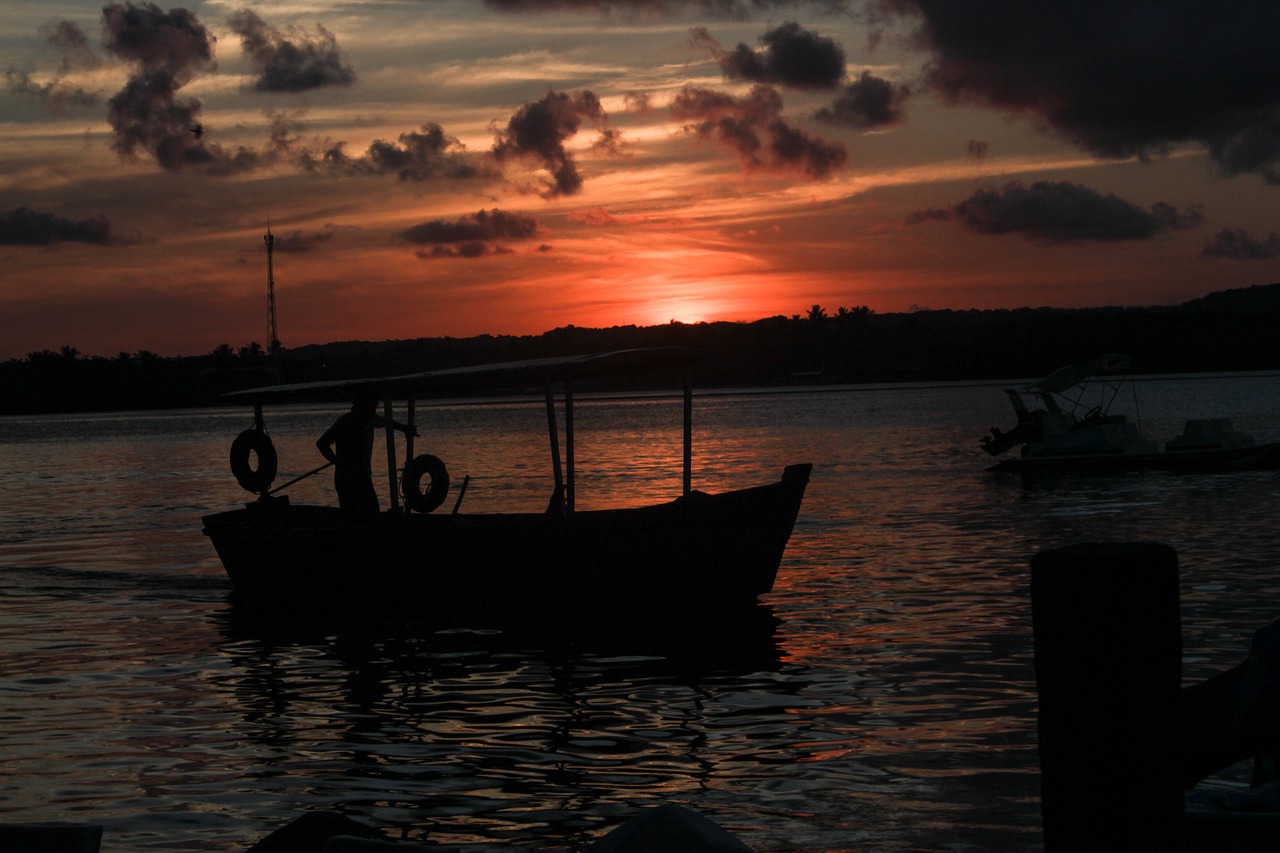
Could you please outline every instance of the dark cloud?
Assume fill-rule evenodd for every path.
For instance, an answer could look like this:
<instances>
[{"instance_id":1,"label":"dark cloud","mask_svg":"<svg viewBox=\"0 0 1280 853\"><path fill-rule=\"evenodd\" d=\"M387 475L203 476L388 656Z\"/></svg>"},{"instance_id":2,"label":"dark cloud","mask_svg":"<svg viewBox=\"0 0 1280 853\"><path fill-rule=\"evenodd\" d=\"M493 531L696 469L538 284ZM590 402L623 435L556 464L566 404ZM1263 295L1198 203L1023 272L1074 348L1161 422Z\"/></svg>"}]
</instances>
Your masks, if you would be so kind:
<instances>
[{"instance_id":1,"label":"dark cloud","mask_svg":"<svg viewBox=\"0 0 1280 853\"><path fill-rule=\"evenodd\" d=\"M99 101L99 95L66 80L67 76L79 70L91 70L101 65L101 58L93 51L88 39L77 24L65 20L54 20L40 28L40 34L49 50L60 57L59 67L52 78L44 82L37 82L31 72L10 66L5 72L5 89L12 94L33 97L56 109L96 105Z\"/></svg>"},{"instance_id":2,"label":"dark cloud","mask_svg":"<svg viewBox=\"0 0 1280 853\"><path fill-rule=\"evenodd\" d=\"M5 89L12 94L34 97L54 108L95 106L99 101L99 95L69 83L62 78L58 77L43 83L37 83L29 72L10 68L5 71Z\"/></svg>"},{"instance_id":3,"label":"dark cloud","mask_svg":"<svg viewBox=\"0 0 1280 853\"><path fill-rule=\"evenodd\" d=\"M230 28L241 38L242 46L259 75L254 84L255 90L272 92L299 92L330 86L345 86L355 82L355 71L345 62L334 35L321 26L312 34L296 30L284 31L268 25L250 9L243 9L234 14L229 21Z\"/></svg>"},{"instance_id":4,"label":"dark cloud","mask_svg":"<svg viewBox=\"0 0 1280 853\"><path fill-rule=\"evenodd\" d=\"M985 141L970 139L966 144L966 159L974 161L984 160L988 155L990 145Z\"/></svg>"},{"instance_id":5,"label":"dark cloud","mask_svg":"<svg viewBox=\"0 0 1280 853\"><path fill-rule=\"evenodd\" d=\"M308 171L353 175L381 175L394 174L402 181L423 181L436 178L469 178L479 176L480 170L463 158L464 146L454 137L447 135L439 124L427 123L418 130L401 134L397 143L376 139L362 156L352 157L345 152L345 143L331 143L322 152L303 151L298 156L300 165Z\"/></svg>"},{"instance_id":6,"label":"dark cloud","mask_svg":"<svg viewBox=\"0 0 1280 853\"><path fill-rule=\"evenodd\" d=\"M513 250L505 247L478 241L471 241L454 245L442 246L435 246L430 249L419 250L415 254L423 260L432 260L450 258L472 259L496 255L512 254Z\"/></svg>"},{"instance_id":7,"label":"dark cloud","mask_svg":"<svg viewBox=\"0 0 1280 853\"><path fill-rule=\"evenodd\" d=\"M175 169L194 162L201 156L202 145L197 139L196 130L199 126L200 102L193 99L179 103L175 96L182 83L165 69L154 69L131 77L122 90L110 99L108 120L114 131L113 147L122 156L135 157L140 150L150 152L163 167Z\"/></svg>"},{"instance_id":8,"label":"dark cloud","mask_svg":"<svg viewBox=\"0 0 1280 853\"><path fill-rule=\"evenodd\" d=\"M73 22L65 20L54 20L40 28L40 32L49 48L61 55L60 73L64 74L81 69L93 69L99 67L102 61L95 51L88 38L80 27Z\"/></svg>"},{"instance_id":9,"label":"dark cloud","mask_svg":"<svg viewBox=\"0 0 1280 853\"><path fill-rule=\"evenodd\" d=\"M815 178L824 178L845 165L847 154L843 146L816 138L790 125L781 115L783 104L777 89L757 84L747 96L740 98L710 90L687 86L675 97L670 109L674 119L685 122L685 129L703 139L715 140L736 150L747 169L799 170Z\"/></svg>"},{"instance_id":10,"label":"dark cloud","mask_svg":"<svg viewBox=\"0 0 1280 853\"><path fill-rule=\"evenodd\" d=\"M498 11L530 13L564 11L658 15L670 15L686 10L719 18L738 19L763 9L805 7L834 12L847 11L851 3L846 0L484 0L486 6Z\"/></svg>"},{"instance_id":11,"label":"dark cloud","mask_svg":"<svg viewBox=\"0 0 1280 853\"><path fill-rule=\"evenodd\" d=\"M1280 237L1273 231L1266 238L1255 238L1243 229L1223 229L1205 242L1202 252L1203 257L1243 260L1271 260L1280 259Z\"/></svg>"},{"instance_id":12,"label":"dark cloud","mask_svg":"<svg viewBox=\"0 0 1280 853\"><path fill-rule=\"evenodd\" d=\"M1209 151L1225 174L1258 173L1270 184L1280 184L1280 106L1268 116L1253 126L1245 128L1233 135L1209 140Z\"/></svg>"},{"instance_id":13,"label":"dark cloud","mask_svg":"<svg viewBox=\"0 0 1280 853\"><path fill-rule=\"evenodd\" d=\"M402 231L398 237L404 241L416 244L464 244L483 243L500 239L529 239L540 233L536 219L517 213L506 212L495 208L488 211L482 210L451 221L440 219L426 221Z\"/></svg>"},{"instance_id":14,"label":"dark cloud","mask_svg":"<svg viewBox=\"0 0 1280 853\"><path fill-rule=\"evenodd\" d=\"M1255 172L1280 183L1280 55L1274 35L1280 31L1280 5L1271 0L1226 0L1212 4L1195 0L1045 0L1035 3L1001 0L979 4L944 0L884 0L879 5L918 22L917 40L932 52L925 78L930 89L950 101L982 104L1029 115L1088 150L1107 157L1150 156L1180 143L1203 143L1225 173Z\"/></svg>"},{"instance_id":15,"label":"dark cloud","mask_svg":"<svg viewBox=\"0 0 1280 853\"><path fill-rule=\"evenodd\" d=\"M814 116L824 122L847 125L863 130L867 130L899 124L904 120L903 105L910 94L909 87L897 85L864 71L858 79L846 87L831 107L819 110Z\"/></svg>"},{"instance_id":16,"label":"dark cloud","mask_svg":"<svg viewBox=\"0 0 1280 853\"><path fill-rule=\"evenodd\" d=\"M653 109L652 98L651 92L629 92L624 95L624 104L629 111L642 114L647 113Z\"/></svg>"},{"instance_id":17,"label":"dark cloud","mask_svg":"<svg viewBox=\"0 0 1280 853\"><path fill-rule=\"evenodd\" d=\"M87 219L76 221L57 216L48 212L21 207L5 212L0 212L0 245L46 246L58 243L71 242L85 243L104 246L132 242L120 239L112 233L112 226L108 219L101 215Z\"/></svg>"},{"instance_id":18,"label":"dark cloud","mask_svg":"<svg viewBox=\"0 0 1280 853\"><path fill-rule=\"evenodd\" d=\"M204 127L200 120L201 104L198 99L179 99L177 93L185 84L214 67L214 37L189 11L179 8L166 12L151 3L110 4L103 9L104 47L112 54L139 66L120 91L109 100L108 120L114 132L113 147L122 157L134 157L146 151L164 168L174 171L190 167L221 176L258 169L272 157L241 146L226 147L204 141Z\"/></svg>"},{"instance_id":19,"label":"dark cloud","mask_svg":"<svg viewBox=\"0 0 1280 853\"><path fill-rule=\"evenodd\" d=\"M617 137L608 133L607 124L608 118L597 97L590 90L572 94L551 91L539 101L522 106L510 119L505 129L497 132L492 152L497 160L535 159L550 175L541 182L541 194L547 198L577 194L582 189L582 179L575 161L564 143L575 135L584 121L589 121L602 131L602 138L616 145Z\"/></svg>"},{"instance_id":20,"label":"dark cloud","mask_svg":"<svg viewBox=\"0 0 1280 853\"><path fill-rule=\"evenodd\" d=\"M1147 239L1167 230L1194 227L1203 220L1198 210L1190 210L1179 213L1173 206L1160 202L1145 210L1113 194L1103 194L1081 185L1068 182L1038 182L1027 186L1015 181L997 189L980 189L964 200L949 208L918 211L908 218L908 225L932 221L955 221L967 230L986 235L1020 234L1031 239L1049 242L1108 241Z\"/></svg>"},{"instance_id":21,"label":"dark cloud","mask_svg":"<svg viewBox=\"0 0 1280 853\"><path fill-rule=\"evenodd\" d=\"M272 250L275 252L299 254L311 252L331 242L335 235L336 229L329 226L326 230L308 233L298 229L280 232L273 234Z\"/></svg>"},{"instance_id":22,"label":"dark cloud","mask_svg":"<svg viewBox=\"0 0 1280 853\"><path fill-rule=\"evenodd\" d=\"M834 89L845 76L845 57L842 49L834 40L809 32L794 22L787 22L765 32L761 39L764 49L758 52L742 42L732 51L724 49L703 26L691 30L691 43L708 49L728 79L773 84L802 89Z\"/></svg>"},{"instance_id":23,"label":"dark cloud","mask_svg":"<svg viewBox=\"0 0 1280 853\"><path fill-rule=\"evenodd\" d=\"M510 253L514 251L496 242L504 239L525 240L537 236L541 231L536 219L520 214L496 209L484 210L449 221L440 219L426 221L403 231L397 236L406 242L431 247L418 250L417 256L425 260L448 258L470 259Z\"/></svg>"},{"instance_id":24,"label":"dark cloud","mask_svg":"<svg viewBox=\"0 0 1280 853\"><path fill-rule=\"evenodd\" d=\"M167 71L176 79L187 82L196 72L213 68L215 38L187 9L179 8L166 12L150 2L113 4L103 8L104 45L109 52L121 58L132 61L149 70L160 69Z\"/></svg>"}]
</instances>

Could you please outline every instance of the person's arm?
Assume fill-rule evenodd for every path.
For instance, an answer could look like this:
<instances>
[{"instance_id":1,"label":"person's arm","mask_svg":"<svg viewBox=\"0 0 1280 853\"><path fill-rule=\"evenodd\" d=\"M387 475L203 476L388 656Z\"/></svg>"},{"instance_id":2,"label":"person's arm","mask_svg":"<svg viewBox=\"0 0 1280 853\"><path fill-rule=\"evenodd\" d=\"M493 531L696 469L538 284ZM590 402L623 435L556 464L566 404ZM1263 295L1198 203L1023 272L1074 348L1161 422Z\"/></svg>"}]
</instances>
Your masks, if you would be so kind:
<instances>
[{"instance_id":1,"label":"person's arm","mask_svg":"<svg viewBox=\"0 0 1280 853\"><path fill-rule=\"evenodd\" d=\"M334 440L334 427L331 426L317 439L316 446L323 457L332 464L336 464L337 459L333 448Z\"/></svg>"},{"instance_id":2,"label":"person's arm","mask_svg":"<svg viewBox=\"0 0 1280 853\"><path fill-rule=\"evenodd\" d=\"M410 427L393 420L389 420L381 415L374 414L373 421L375 427L382 428L391 428L407 434L410 432ZM412 434L416 437L420 435L416 428L413 428Z\"/></svg>"}]
</instances>

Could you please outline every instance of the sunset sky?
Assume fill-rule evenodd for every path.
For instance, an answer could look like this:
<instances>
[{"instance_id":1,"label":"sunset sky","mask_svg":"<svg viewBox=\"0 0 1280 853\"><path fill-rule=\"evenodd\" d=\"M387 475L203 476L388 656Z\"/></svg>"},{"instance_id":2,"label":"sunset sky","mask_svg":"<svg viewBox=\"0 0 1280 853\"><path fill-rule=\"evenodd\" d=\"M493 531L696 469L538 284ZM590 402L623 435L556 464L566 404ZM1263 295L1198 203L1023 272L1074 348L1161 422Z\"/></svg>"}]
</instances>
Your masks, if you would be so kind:
<instances>
[{"instance_id":1,"label":"sunset sky","mask_svg":"<svg viewBox=\"0 0 1280 853\"><path fill-rule=\"evenodd\" d=\"M279 336L286 347L343 340L539 333L557 327L743 320L865 305L879 313L931 309L1174 304L1221 289L1280 281L1280 5L1273 0L1047 0L1043 2L936 0L303 0L166 3L6 0L0 7L5 86L0 105L0 360L69 345L94 356L146 350L173 357L268 340L264 233L272 229Z\"/></svg>"}]
</instances>

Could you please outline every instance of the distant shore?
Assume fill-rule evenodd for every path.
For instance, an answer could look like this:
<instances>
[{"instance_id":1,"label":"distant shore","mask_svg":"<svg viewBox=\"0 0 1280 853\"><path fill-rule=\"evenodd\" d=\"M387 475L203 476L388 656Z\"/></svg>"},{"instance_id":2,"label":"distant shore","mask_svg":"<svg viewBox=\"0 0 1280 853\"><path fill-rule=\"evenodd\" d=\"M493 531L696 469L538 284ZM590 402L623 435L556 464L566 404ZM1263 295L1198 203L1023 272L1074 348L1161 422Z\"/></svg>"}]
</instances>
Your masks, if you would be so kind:
<instances>
[{"instance_id":1,"label":"distant shore","mask_svg":"<svg viewBox=\"0 0 1280 853\"><path fill-rule=\"evenodd\" d=\"M143 351L109 358L82 355L70 344L0 363L0 415L217 406L226 392L281 381L300 382L383 376L485 363L651 346L683 346L705 350L709 356L696 375L698 387L763 388L774 386L1004 379L1045 375L1058 367L1114 351L1130 356L1137 374L1193 373L1279 370L1280 283L1218 292L1174 307L923 311L904 314L877 314L864 307L827 310L815 304L804 314L771 317L748 323L673 323L651 327L624 326L596 329L566 326L535 336L492 336L314 344L268 352L256 343L236 349L226 344L203 356L168 357ZM645 388L633 383L612 390Z\"/></svg>"}]
</instances>

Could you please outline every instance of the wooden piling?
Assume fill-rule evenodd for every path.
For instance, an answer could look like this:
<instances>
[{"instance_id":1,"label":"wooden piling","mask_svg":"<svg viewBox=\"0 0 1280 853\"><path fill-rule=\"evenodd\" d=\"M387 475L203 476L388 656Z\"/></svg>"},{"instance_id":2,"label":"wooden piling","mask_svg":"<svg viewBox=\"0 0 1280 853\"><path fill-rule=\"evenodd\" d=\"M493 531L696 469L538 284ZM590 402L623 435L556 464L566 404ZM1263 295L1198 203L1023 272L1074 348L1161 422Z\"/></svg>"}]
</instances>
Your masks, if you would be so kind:
<instances>
[{"instance_id":1,"label":"wooden piling","mask_svg":"<svg viewBox=\"0 0 1280 853\"><path fill-rule=\"evenodd\" d=\"M1044 842L1046 853L1104 850L1170 851L1179 849L1184 803L1177 767L1182 644L1176 551L1159 543L1081 544L1036 554L1031 563L1031 590L1036 675L1040 706L1038 724Z\"/></svg>"}]
</instances>

